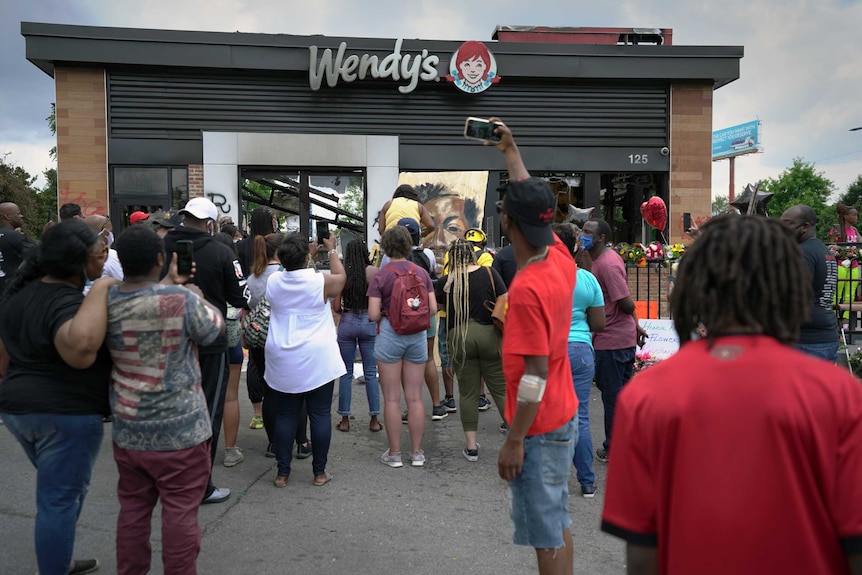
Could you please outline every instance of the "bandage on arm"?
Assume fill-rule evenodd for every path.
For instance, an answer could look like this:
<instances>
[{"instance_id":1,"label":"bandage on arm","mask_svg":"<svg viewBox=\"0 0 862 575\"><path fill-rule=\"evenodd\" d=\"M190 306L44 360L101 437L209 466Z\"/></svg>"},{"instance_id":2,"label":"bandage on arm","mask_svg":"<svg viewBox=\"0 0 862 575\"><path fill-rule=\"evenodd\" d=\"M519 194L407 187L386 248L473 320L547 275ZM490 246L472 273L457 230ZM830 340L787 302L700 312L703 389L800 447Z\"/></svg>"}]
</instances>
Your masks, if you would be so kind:
<instances>
[{"instance_id":1,"label":"bandage on arm","mask_svg":"<svg viewBox=\"0 0 862 575\"><path fill-rule=\"evenodd\" d=\"M519 403L541 403L546 386L547 380L537 375L529 374L524 374L519 381L517 399Z\"/></svg>"}]
</instances>

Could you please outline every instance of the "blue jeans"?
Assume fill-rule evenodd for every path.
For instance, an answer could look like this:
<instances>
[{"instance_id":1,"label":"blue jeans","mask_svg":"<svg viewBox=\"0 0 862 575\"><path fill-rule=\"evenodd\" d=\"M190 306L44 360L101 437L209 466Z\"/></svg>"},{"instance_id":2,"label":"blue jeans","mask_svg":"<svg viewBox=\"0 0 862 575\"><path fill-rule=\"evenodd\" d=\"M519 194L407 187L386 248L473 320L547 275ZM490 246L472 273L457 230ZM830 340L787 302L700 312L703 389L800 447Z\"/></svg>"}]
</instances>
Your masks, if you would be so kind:
<instances>
[{"instance_id":1,"label":"blue jeans","mask_svg":"<svg viewBox=\"0 0 862 575\"><path fill-rule=\"evenodd\" d=\"M347 373L340 378L339 387L338 414L349 417L351 408L353 369L357 343L358 343L362 361L369 412L371 416L380 415L380 392L374 355L377 323L369 320L367 313L358 314L345 311L342 316L338 326L337 339L341 354Z\"/></svg>"},{"instance_id":2,"label":"blue jeans","mask_svg":"<svg viewBox=\"0 0 862 575\"><path fill-rule=\"evenodd\" d=\"M569 342L568 347L568 353L575 390L579 404L577 413L578 423L578 436L573 459L578 481L583 486L593 486L595 482L595 474L593 468L592 440L590 430L589 406L591 389L595 371L595 353L589 344L578 342Z\"/></svg>"},{"instance_id":3,"label":"blue jeans","mask_svg":"<svg viewBox=\"0 0 862 575\"><path fill-rule=\"evenodd\" d=\"M297 394L284 393L270 388L276 409L276 417L274 433L276 459L278 464L278 475L290 476L294 440L297 432L297 422L304 401L310 422L312 457L312 466L315 476L322 475L326 468L331 438L331 409L334 380L310 391ZM268 395L266 401L270 401Z\"/></svg>"},{"instance_id":4,"label":"blue jeans","mask_svg":"<svg viewBox=\"0 0 862 575\"><path fill-rule=\"evenodd\" d=\"M603 446L605 450L610 451L610 441L615 407L618 395L622 388L631 378L634 365L635 347L615 350L595 350L595 377L597 388L601 391L604 410L604 417L605 439Z\"/></svg>"},{"instance_id":5,"label":"blue jeans","mask_svg":"<svg viewBox=\"0 0 862 575\"><path fill-rule=\"evenodd\" d=\"M577 439L577 423L572 419L561 427L545 434L526 437L524 441L524 459L521 473L509 483L510 491L510 512L514 527L513 542L518 545L524 545L542 549L558 549L564 544L563 533L571 524L567 506L569 463L572 459Z\"/></svg>"},{"instance_id":6,"label":"blue jeans","mask_svg":"<svg viewBox=\"0 0 862 575\"><path fill-rule=\"evenodd\" d=\"M101 415L67 415L40 413L20 415L3 413L3 420L37 470L35 536L35 547L39 572L43 575L67 575L72 558L76 526L90 482L91 473L102 442L104 427Z\"/></svg>"},{"instance_id":7,"label":"blue jeans","mask_svg":"<svg viewBox=\"0 0 862 575\"><path fill-rule=\"evenodd\" d=\"M838 342L837 341L833 343L812 343L806 344L798 343L794 344L795 349L814 357L826 360L833 364L837 364L838 346Z\"/></svg>"}]
</instances>

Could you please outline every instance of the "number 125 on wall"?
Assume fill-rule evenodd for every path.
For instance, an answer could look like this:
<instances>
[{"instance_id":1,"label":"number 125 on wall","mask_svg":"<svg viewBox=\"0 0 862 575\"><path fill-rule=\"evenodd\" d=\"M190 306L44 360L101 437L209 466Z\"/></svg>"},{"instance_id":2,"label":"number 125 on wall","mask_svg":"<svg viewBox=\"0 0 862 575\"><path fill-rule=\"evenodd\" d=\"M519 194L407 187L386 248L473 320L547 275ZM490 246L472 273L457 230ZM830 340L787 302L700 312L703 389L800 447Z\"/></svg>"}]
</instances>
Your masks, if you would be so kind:
<instances>
[{"instance_id":1,"label":"number 125 on wall","mask_svg":"<svg viewBox=\"0 0 862 575\"><path fill-rule=\"evenodd\" d=\"M648 163L648 154L629 154L628 157L630 164L634 164L641 165Z\"/></svg>"}]
</instances>

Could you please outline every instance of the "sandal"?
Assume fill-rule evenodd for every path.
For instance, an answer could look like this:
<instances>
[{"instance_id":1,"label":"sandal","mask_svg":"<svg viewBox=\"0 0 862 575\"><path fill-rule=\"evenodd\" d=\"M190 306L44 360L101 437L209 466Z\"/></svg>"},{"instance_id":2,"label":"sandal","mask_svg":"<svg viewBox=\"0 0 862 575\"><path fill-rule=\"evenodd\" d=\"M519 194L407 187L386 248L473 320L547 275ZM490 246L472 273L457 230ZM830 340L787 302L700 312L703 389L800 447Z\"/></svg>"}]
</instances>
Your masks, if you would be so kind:
<instances>
[{"instance_id":1,"label":"sandal","mask_svg":"<svg viewBox=\"0 0 862 575\"><path fill-rule=\"evenodd\" d=\"M287 486L289 478L289 476L286 476L278 475L274 481L274 485L278 488L283 488Z\"/></svg>"},{"instance_id":2,"label":"sandal","mask_svg":"<svg viewBox=\"0 0 862 575\"><path fill-rule=\"evenodd\" d=\"M383 429L383 425L382 424L379 420L374 420L376 421L371 421L369 424L369 430L372 432L378 432L382 430ZM376 428L375 426L376 423Z\"/></svg>"},{"instance_id":3,"label":"sandal","mask_svg":"<svg viewBox=\"0 0 862 575\"><path fill-rule=\"evenodd\" d=\"M315 478L313 482L314 486L322 486L329 482L333 479L333 475L325 471L323 475L322 479Z\"/></svg>"},{"instance_id":4,"label":"sandal","mask_svg":"<svg viewBox=\"0 0 862 575\"><path fill-rule=\"evenodd\" d=\"M349 421L343 419L337 423L335 427L338 430L342 432L348 432L350 427Z\"/></svg>"}]
</instances>

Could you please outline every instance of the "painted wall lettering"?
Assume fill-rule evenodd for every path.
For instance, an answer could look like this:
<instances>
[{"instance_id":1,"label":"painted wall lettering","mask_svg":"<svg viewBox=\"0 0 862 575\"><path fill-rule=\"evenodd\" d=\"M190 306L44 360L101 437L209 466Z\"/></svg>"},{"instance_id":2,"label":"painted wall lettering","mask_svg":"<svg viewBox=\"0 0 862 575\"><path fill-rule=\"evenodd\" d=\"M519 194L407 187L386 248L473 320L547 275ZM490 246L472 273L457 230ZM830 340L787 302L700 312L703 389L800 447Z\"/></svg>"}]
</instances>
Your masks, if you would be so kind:
<instances>
[{"instance_id":1,"label":"painted wall lettering","mask_svg":"<svg viewBox=\"0 0 862 575\"><path fill-rule=\"evenodd\" d=\"M207 193L206 195L220 211L224 214L230 214L232 210L232 206L227 203L227 199L225 195L218 193Z\"/></svg>"}]
</instances>

